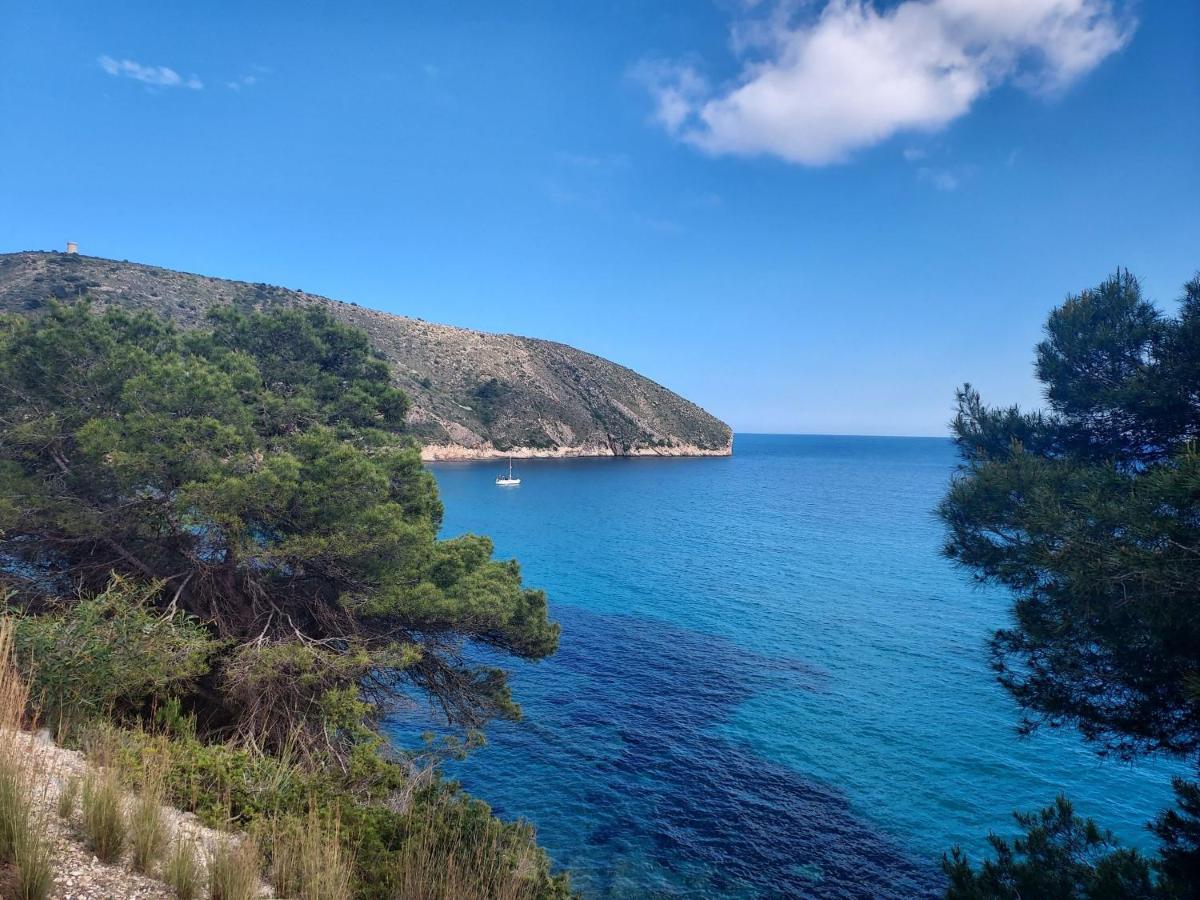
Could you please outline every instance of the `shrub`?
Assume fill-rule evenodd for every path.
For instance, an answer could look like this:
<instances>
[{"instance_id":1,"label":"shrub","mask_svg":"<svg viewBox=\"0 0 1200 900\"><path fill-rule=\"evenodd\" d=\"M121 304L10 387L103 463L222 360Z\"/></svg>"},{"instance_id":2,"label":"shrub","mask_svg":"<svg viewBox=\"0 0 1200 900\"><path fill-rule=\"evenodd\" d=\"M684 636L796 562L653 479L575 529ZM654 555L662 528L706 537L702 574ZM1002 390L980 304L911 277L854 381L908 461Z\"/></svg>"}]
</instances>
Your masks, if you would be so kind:
<instances>
[{"instance_id":1,"label":"shrub","mask_svg":"<svg viewBox=\"0 0 1200 900\"><path fill-rule=\"evenodd\" d=\"M306 808L307 798L312 795L328 799L331 776L319 770L307 773L294 761L233 743L206 744L193 737L179 737L163 742L141 731L125 731L120 734L121 743L115 752L121 766L130 771L137 771L137 763L149 752L163 752L163 789L166 802L195 813L204 823L213 827L244 826L279 814L298 813Z\"/></svg>"},{"instance_id":2,"label":"shrub","mask_svg":"<svg viewBox=\"0 0 1200 900\"><path fill-rule=\"evenodd\" d=\"M372 736L363 724L370 717L371 707L360 699L356 685L371 674L379 659L371 653L333 652L307 642L291 641L266 644L248 644L238 648L223 668L221 688L236 711L239 734L258 745L275 748L291 745L304 757L328 748L336 735L336 746L351 746Z\"/></svg>"},{"instance_id":3,"label":"shrub","mask_svg":"<svg viewBox=\"0 0 1200 900\"><path fill-rule=\"evenodd\" d=\"M159 589L114 577L104 592L64 605L52 613L18 619L16 634L17 657L30 679L35 698L40 702L47 720L61 733L70 722L105 713L136 711L189 689L196 678L205 673L216 644L198 621L175 611L162 612L153 607Z\"/></svg>"},{"instance_id":4,"label":"shrub","mask_svg":"<svg viewBox=\"0 0 1200 900\"><path fill-rule=\"evenodd\" d=\"M473 408L481 422L486 426L494 424L507 404L510 402L513 391L511 386L494 377L476 386L469 396L469 405Z\"/></svg>"},{"instance_id":5,"label":"shrub","mask_svg":"<svg viewBox=\"0 0 1200 900\"><path fill-rule=\"evenodd\" d=\"M111 766L99 772L90 771L84 779L82 794L82 825L90 847L101 861L110 863L119 859L126 845L128 836L127 823L122 806L122 793L120 784Z\"/></svg>"},{"instance_id":6,"label":"shrub","mask_svg":"<svg viewBox=\"0 0 1200 900\"><path fill-rule=\"evenodd\" d=\"M497 896L570 897L567 877L551 875L548 857L536 844L531 826L497 821L486 804L468 797L452 784L441 781L432 770L417 778L407 764L385 761L372 747L362 746L346 768L308 765L233 743L206 744L193 737L178 736L165 743L140 731L123 731L117 756L128 771L149 752L165 753L164 787L166 802L194 812L208 825L251 829L261 838L276 876L294 869L290 862L287 828L307 827L312 810L337 810L342 858L352 865L354 896L372 900L393 900L406 882L415 891L415 876L405 874L405 868L419 863L436 873L439 858L456 867L451 884L462 885L473 879L500 892Z\"/></svg>"}]
</instances>

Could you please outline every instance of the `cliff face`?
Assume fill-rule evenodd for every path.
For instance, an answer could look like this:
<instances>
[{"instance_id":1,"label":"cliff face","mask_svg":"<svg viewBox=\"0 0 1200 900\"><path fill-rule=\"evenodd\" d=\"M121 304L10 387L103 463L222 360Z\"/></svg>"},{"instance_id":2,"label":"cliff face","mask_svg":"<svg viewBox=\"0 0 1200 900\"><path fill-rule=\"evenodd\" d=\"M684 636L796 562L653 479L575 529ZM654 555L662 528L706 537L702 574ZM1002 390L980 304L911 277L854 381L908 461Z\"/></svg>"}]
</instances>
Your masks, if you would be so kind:
<instances>
[{"instance_id":1,"label":"cliff face","mask_svg":"<svg viewBox=\"0 0 1200 900\"><path fill-rule=\"evenodd\" d=\"M422 442L426 459L471 459L505 455L557 457L569 456L730 455L732 444L731 428L699 407L630 369L562 344L537 339L472 331L366 309L353 304L268 285L224 280L131 263L60 253L0 253L0 311L39 315L51 299L70 300L87 295L95 305L152 310L190 328L201 324L209 307L225 304L258 309L274 306L325 306L335 318L368 332L374 345L392 364L395 382L412 397L409 425Z\"/></svg>"}]
</instances>

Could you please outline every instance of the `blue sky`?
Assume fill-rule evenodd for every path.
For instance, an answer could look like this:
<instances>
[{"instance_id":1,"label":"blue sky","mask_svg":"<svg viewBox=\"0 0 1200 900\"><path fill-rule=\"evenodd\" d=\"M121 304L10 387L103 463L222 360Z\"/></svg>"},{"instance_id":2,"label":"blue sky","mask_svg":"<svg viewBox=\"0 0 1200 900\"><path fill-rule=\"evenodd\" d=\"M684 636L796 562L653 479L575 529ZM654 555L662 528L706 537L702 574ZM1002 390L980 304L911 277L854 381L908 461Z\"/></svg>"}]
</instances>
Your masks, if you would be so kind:
<instances>
[{"instance_id":1,"label":"blue sky","mask_svg":"<svg viewBox=\"0 0 1200 900\"><path fill-rule=\"evenodd\" d=\"M70 238L86 253L299 288L430 320L562 340L633 367L691 398L743 431L944 434L955 385L969 379L996 401L1038 402L1030 361L1047 310L1065 296L1126 265L1167 308L1200 262L1200 62L1200 5L1192 1L908 0L898 3L609 0L602 2L122 4L4 2L0 41L0 250L59 248Z\"/></svg>"}]
</instances>

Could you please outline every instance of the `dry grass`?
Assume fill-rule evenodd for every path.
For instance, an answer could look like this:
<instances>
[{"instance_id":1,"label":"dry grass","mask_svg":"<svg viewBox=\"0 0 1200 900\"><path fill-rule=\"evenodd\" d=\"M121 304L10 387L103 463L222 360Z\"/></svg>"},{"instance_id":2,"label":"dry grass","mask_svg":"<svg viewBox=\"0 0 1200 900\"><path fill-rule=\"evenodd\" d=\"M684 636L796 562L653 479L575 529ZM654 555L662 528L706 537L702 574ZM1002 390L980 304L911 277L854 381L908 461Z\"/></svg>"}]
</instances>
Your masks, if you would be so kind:
<instances>
[{"instance_id":1,"label":"dry grass","mask_svg":"<svg viewBox=\"0 0 1200 900\"><path fill-rule=\"evenodd\" d=\"M260 882L261 863L257 845L252 838L246 837L240 840L229 838L216 841L209 851L207 863L208 875L208 900L253 900L257 899Z\"/></svg>"},{"instance_id":2,"label":"dry grass","mask_svg":"<svg viewBox=\"0 0 1200 900\"><path fill-rule=\"evenodd\" d=\"M162 877L164 882L174 890L179 900L194 900L199 897L202 883L202 873L195 842L183 833L178 833L169 848L162 867Z\"/></svg>"},{"instance_id":3,"label":"dry grass","mask_svg":"<svg viewBox=\"0 0 1200 900\"><path fill-rule=\"evenodd\" d=\"M496 832L478 836L468 844L458 831L450 832L439 824L440 811L435 804L424 814L427 820L405 844L397 861L398 884L393 896L396 900L530 900L536 896L535 883L530 876L537 866L532 844L521 844L514 853Z\"/></svg>"},{"instance_id":4,"label":"dry grass","mask_svg":"<svg viewBox=\"0 0 1200 900\"><path fill-rule=\"evenodd\" d=\"M103 720L81 724L79 733L89 763L81 774L71 774L61 782L56 799L37 794L55 783L50 753L30 731L28 690L12 662L13 622L0 616L0 897L4 900L47 900L54 888L49 820L55 815L76 825L97 859L106 865L120 865L127 852L127 866L140 874L157 876L182 900L199 900L207 880L209 900L257 900L261 883L261 863L257 846L252 839L220 838L211 845L206 868L202 860L204 840L181 828L173 837L164 805L165 793L164 753L144 754L141 772L132 772L122 751L120 730ZM313 838L299 842L302 852L316 856L296 861L307 889L296 900L348 900L349 864L342 853L335 827L333 849L323 847ZM136 789L127 795L124 775Z\"/></svg>"},{"instance_id":5,"label":"dry grass","mask_svg":"<svg viewBox=\"0 0 1200 900\"><path fill-rule=\"evenodd\" d=\"M14 868L13 888L20 900L42 900L49 896L53 883L50 845L46 839L46 824L33 805L35 785L41 782L43 758L34 751L32 737L21 730L25 720L28 698L28 689L13 665L12 656L13 625L10 619L2 619L0 623L0 862Z\"/></svg>"},{"instance_id":6,"label":"dry grass","mask_svg":"<svg viewBox=\"0 0 1200 900\"><path fill-rule=\"evenodd\" d=\"M272 824L270 881L280 894L298 900L348 900L352 897L353 863L343 844L338 819L327 825L320 818L315 808L311 808L306 819L278 821Z\"/></svg>"},{"instance_id":7,"label":"dry grass","mask_svg":"<svg viewBox=\"0 0 1200 900\"><path fill-rule=\"evenodd\" d=\"M35 816L30 821L31 827L19 830L15 833L14 850L14 857L20 900L46 900L50 895L53 885L52 847L45 838L46 833L44 823Z\"/></svg>"},{"instance_id":8,"label":"dry grass","mask_svg":"<svg viewBox=\"0 0 1200 900\"><path fill-rule=\"evenodd\" d=\"M16 743L18 736L8 732L3 737L6 746L0 753L0 862L13 862L17 832L28 829L28 822L31 812L27 797L29 786L27 776L16 753L8 746Z\"/></svg>"},{"instance_id":9,"label":"dry grass","mask_svg":"<svg viewBox=\"0 0 1200 900\"><path fill-rule=\"evenodd\" d=\"M120 859L128 838L128 825L122 805L123 793L114 769L110 767L100 771L90 770L84 779L82 793L82 823L84 833L93 852L101 862L113 863Z\"/></svg>"},{"instance_id":10,"label":"dry grass","mask_svg":"<svg viewBox=\"0 0 1200 900\"><path fill-rule=\"evenodd\" d=\"M103 769L118 768L122 741L121 730L107 721L101 720L91 720L81 725L78 730L81 736L81 743L85 756L92 765Z\"/></svg>"},{"instance_id":11,"label":"dry grass","mask_svg":"<svg viewBox=\"0 0 1200 900\"><path fill-rule=\"evenodd\" d=\"M167 837L163 816L161 779L148 781L129 807L128 828L131 847L131 864L135 871L145 874L152 874L155 865L162 853Z\"/></svg>"},{"instance_id":12,"label":"dry grass","mask_svg":"<svg viewBox=\"0 0 1200 900\"><path fill-rule=\"evenodd\" d=\"M62 786L57 801L57 814L64 820L70 820L74 814L78 801L81 783L78 775L70 775Z\"/></svg>"}]
</instances>

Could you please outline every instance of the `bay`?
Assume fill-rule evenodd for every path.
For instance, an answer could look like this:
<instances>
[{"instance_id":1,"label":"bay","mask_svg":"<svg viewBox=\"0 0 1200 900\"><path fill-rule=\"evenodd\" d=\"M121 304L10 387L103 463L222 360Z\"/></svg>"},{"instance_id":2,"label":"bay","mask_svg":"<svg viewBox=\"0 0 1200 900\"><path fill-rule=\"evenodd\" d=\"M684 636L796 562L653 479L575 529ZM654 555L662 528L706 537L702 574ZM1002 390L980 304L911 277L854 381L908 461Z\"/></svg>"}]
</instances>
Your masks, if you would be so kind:
<instances>
[{"instance_id":1,"label":"bay","mask_svg":"<svg viewBox=\"0 0 1200 900\"><path fill-rule=\"evenodd\" d=\"M433 465L446 509L443 536L472 532L492 536L499 557L520 559L527 584L546 589L563 633L560 652L541 663L509 665L524 719L490 726L487 746L447 771L506 818L529 818L557 866L571 870L574 886L590 897L912 897L938 894L940 855L957 842L978 858L989 829L1012 833L1011 810L1041 807L1061 792L1128 843L1149 846L1145 823L1172 800L1166 763L1101 760L1073 732L1044 730L1025 740L1016 735L1017 710L987 669L986 636L1007 621L1008 598L1000 590L979 588L937 553L945 535L933 512L955 469L955 450L945 439L738 435L732 458L517 461L518 488L496 487L499 462ZM409 739L418 723L409 715L392 724L399 740Z\"/></svg>"}]
</instances>

